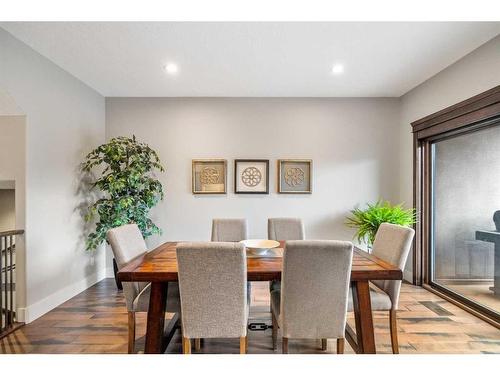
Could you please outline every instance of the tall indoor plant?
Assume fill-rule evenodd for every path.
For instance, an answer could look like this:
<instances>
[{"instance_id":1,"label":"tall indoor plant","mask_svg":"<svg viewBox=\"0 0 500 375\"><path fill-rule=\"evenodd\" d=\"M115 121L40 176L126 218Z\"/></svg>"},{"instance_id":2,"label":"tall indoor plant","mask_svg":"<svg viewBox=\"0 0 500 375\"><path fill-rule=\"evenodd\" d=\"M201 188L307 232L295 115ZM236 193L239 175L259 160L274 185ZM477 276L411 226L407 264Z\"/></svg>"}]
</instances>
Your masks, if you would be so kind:
<instances>
[{"instance_id":1,"label":"tall indoor plant","mask_svg":"<svg viewBox=\"0 0 500 375\"><path fill-rule=\"evenodd\" d=\"M356 229L355 238L360 242L365 242L371 250L375 236L375 235L381 223L387 223L396 224L404 226L412 226L416 221L416 213L414 209L406 209L402 207L402 204L392 205L388 202L377 201L376 203L372 204L368 203L365 209L356 208L350 211L351 215L346 219L346 225Z\"/></svg>"},{"instance_id":2,"label":"tall indoor plant","mask_svg":"<svg viewBox=\"0 0 500 375\"><path fill-rule=\"evenodd\" d=\"M129 223L136 223L145 238L161 231L148 216L150 209L163 199L163 189L161 183L155 178L154 171L164 171L157 153L146 144L138 142L134 135L132 138L124 137L113 138L109 142L98 147L89 153L82 165L82 171L98 173L91 187L99 189L101 198L91 204L85 217L87 221L97 220L95 230L88 234L86 245L87 250L95 250L106 238L106 234L109 229Z\"/></svg>"}]
</instances>

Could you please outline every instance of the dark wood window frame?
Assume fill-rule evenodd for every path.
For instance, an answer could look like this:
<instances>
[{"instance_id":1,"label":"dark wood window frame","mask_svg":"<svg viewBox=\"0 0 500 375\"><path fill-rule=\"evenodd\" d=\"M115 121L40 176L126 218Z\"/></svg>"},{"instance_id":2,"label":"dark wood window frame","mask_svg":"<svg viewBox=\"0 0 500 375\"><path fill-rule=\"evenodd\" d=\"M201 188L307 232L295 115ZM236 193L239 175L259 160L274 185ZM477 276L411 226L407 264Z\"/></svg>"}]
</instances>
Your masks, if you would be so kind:
<instances>
[{"instance_id":1,"label":"dark wood window frame","mask_svg":"<svg viewBox=\"0 0 500 375\"><path fill-rule=\"evenodd\" d=\"M487 91L418 120L412 123L413 141L413 200L419 219L415 227L416 231L413 259L413 284L423 286L439 294L445 298L493 324L500 328L500 315L495 313L443 287L432 283L430 261L432 237L432 175L431 154L432 142L465 133L479 130L489 126L500 125L500 85Z\"/></svg>"}]
</instances>

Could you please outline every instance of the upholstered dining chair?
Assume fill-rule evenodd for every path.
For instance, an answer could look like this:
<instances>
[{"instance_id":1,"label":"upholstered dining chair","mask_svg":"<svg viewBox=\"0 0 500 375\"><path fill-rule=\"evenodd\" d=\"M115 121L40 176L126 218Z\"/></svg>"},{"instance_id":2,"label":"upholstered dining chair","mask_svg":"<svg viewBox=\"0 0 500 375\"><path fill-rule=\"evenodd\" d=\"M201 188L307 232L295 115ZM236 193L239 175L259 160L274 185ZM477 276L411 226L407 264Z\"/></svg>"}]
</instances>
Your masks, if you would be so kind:
<instances>
[{"instance_id":1,"label":"upholstered dining chair","mask_svg":"<svg viewBox=\"0 0 500 375\"><path fill-rule=\"evenodd\" d=\"M183 352L187 354L191 353L191 339L212 338L240 338L240 354L246 353L247 343L247 326L249 310L247 300L247 271L246 254L244 245L239 243L215 242L199 242L195 243L182 243L177 246L177 259L182 315L182 340Z\"/></svg>"},{"instance_id":2,"label":"upholstered dining chair","mask_svg":"<svg viewBox=\"0 0 500 375\"><path fill-rule=\"evenodd\" d=\"M268 239L273 240L279 241L298 240L305 240L305 235L304 226L302 220L299 218L268 218Z\"/></svg>"},{"instance_id":3,"label":"upholstered dining chair","mask_svg":"<svg viewBox=\"0 0 500 375\"><path fill-rule=\"evenodd\" d=\"M248 224L246 219L234 218L215 218L212 222L212 232L211 241L216 242L237 242L248 239ZM251 302L251 282L247 282L247 297L249 306ZM199 346L200 344L200 340L196 340L196 345Z\"/></svg>"},{"instance_id":4,"label":"upholstered dining chair","mask_svg":"<svg viewBox=\"0 0 500 375\"><path fill-rule=\"evenodd\" d=\"M119 270L128 262L137 257L147 252L147 247L141 232L136 224L129 224L111 229L107 233L107 239L111 246ZM133 353L135 345L135 334L136 318L135 314L138 312L147 312L149 307L150 287L150 283L140 282L123 282L123 292L125 297L128 314L128 353ZM180 310L180 305L178 283L173 282L169 284L167 298L167 311L178 313Z\"/></svg>"},{"instance_id":5,"label":"upholstered dining chair","mask_svg":"<svg viewBox=\"0 0 500 375\"><path fill-rule=\"evenodd\" d=\"M376 234L372 249L372 254L377 257L387 262L397 266L402 270L404 269L415 232L412 228L386 223L382 223L379 227ZM389 316L390 330L392 350L394 354L399 353L399 349L397 331L397 317L396 313L398 306L401 284L401 280L372 280L370 287L370 294L372 311L389 311ZM348 307L349 311L353 311L352 294L350 291L349 296L349 303Z\"/></svg>"},{"instance_id":6,"label":"upholstered dining chair","mask_svg":"<svg viewBox=\"0 0 500 375\"><path fill-rule=\"evenodd\" d=\"M248 225L246 219L227 219L217 218L212 220L212 231L211 240L215 242L237 242L248 239Z\"/></svg>"},{"instance_id":7,"label":"upholstered dining chair","mask_svg":"<svg viewBox=\"0 0 500 375\"><path fill-rule=\"evenodd\" d=\"M287 241L284 249L281 291L276 290L271 293L271 299L272 313L282 332L283 341L282 346L283 353L288 353L288 339L321 339L323 350L326 350L327 339L337 339L337 353L343 353L350 277L353 253L353 246L351 242L326 240L316 240L314 241ZM277 346L277 330L273 329L273 348Z\"/></svg>"},{"instance_id":8,"label":"upholstered dining chair","mask_svg":"<svg viewBox=\"0 0 500 375\"><path fill-rule=\"evenodd\" d=\"M268 239L271 240L281 241L296 240L305 240L305 232L303 223L300 218L268 218ZM271 294L274 290L279 290L281 287L281 282L276 280L270 282L270 290ZM273 327L277 324L273 319Z\"/></svg>"}]
</instances>

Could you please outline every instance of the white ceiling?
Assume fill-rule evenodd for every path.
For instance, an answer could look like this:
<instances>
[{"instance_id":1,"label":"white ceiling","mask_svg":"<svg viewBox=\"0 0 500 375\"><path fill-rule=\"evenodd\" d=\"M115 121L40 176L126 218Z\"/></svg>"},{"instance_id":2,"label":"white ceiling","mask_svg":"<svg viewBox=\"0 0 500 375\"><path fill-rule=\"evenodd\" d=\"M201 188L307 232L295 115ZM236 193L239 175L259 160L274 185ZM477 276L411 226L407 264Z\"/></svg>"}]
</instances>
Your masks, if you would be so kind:
<instances>
[{"instance_id":1,"label":"white ceiling","mask_svg":"<svg viewBox=\"0 0 500 375\"><path fill-rule=\"evenodd\" d=\"M119 23L106 22L90 23L21 22L4 23L0 26L105 96L176 96L339 97L400 96L432 76L500 33L500 22L376 23L276 23L175 23L171 22ZM176 76L168 76L162 67L169 62L178 63L179 71ZM331 75L331 66L338 62L346 66L343 75Z\"/></svg>"}]
</instances>

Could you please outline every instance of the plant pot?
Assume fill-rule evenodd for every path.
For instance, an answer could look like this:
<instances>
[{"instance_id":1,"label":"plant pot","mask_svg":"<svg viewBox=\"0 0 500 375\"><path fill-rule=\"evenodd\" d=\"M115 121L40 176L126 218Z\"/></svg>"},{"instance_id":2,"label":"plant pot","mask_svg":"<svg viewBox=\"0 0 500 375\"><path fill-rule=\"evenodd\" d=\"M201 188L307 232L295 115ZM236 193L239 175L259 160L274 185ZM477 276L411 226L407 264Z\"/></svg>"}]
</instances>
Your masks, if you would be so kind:
<instances>
[{"instance_id":1,"label":"plant pot","mask_svg":"<svg viewBox=\"0 0 500 375\"><path fill-rule=\"evenodd\" d=\"M118 271L118 267L115 259L113 257L113 264L114 276L116 284L118 290L123 290L123 288L122 283L118 280L117 275Z\"/></svg>"}]
</instances>

